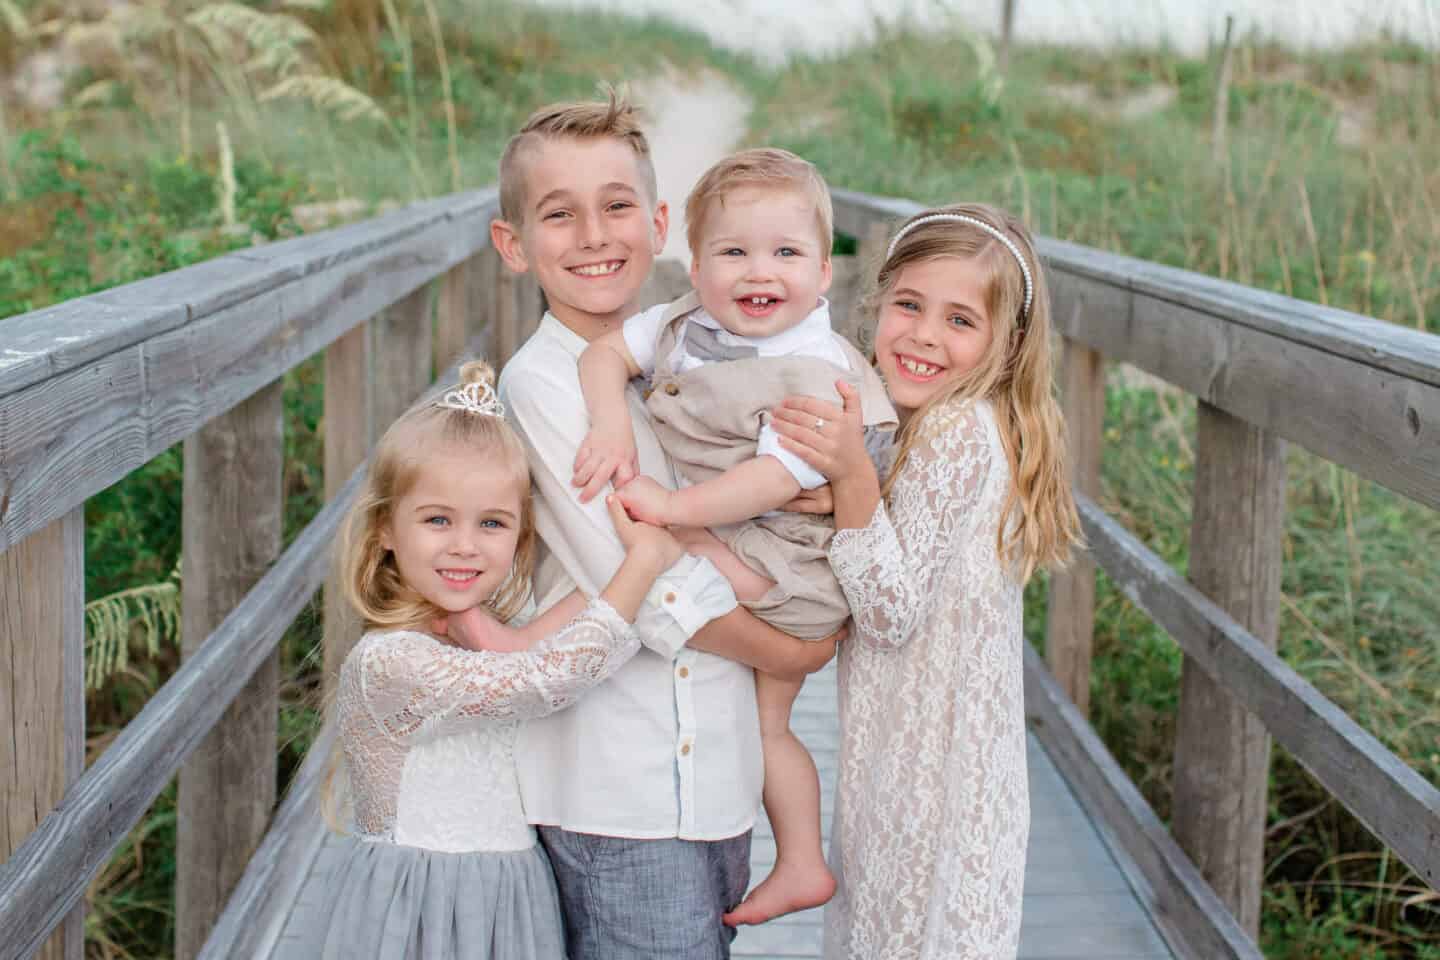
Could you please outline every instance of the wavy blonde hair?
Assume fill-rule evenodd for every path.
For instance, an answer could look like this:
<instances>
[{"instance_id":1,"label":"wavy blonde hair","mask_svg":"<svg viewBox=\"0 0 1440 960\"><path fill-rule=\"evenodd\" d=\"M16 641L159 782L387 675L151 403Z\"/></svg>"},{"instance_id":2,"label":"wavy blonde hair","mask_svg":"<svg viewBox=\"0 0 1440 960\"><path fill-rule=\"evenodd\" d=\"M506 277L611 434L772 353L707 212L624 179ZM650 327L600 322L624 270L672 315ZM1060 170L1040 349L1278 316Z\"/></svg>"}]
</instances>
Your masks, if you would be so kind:
<instances>
[{"instance_id":1,"label":"wavy blonde hair","mask_svg":"<svg viewBox=\"0 0 1440 960\"><path fill-rule=\"evenodd\" d=\"M1025 583L1037 568L1059 568L1068 563L1071 547L1083 541L1066 466L1064 419L1053 394L1051 306L1044 274L1030 234L1021 222L1007 212L985 204L956 204L919 212L906 223L934 214L957 214L981 220L1009 238L1024 255L1035 286L1030 311L1022 316L1025 280L1013 254L990 234L968 222L940 221L923 224L906 233L880 267L865 305L874 322L881 302L897 282L901 271L909 264L949 257L972 262L985 275L985 305L992 323L993 341L975 369L938 393L908 419L899 436L894 465L881 490L886 500L915 445L941 428L947 417L965 403L984 397L994 409L1012 480L997 537L997 551Z\"/></svg>"},{"instance_id":2,"label":"wavy blonde hair","mask_svg":"<svg viewBox=\"0 0 1440 960\"><path fill-rule=\"evenodd\" d=\"M431 452L458 447L491 455L496 468L509 471L522 491L519 538L509 577L484 604L500 622L508 622L521 610L529 596L536 548L536 537L528 462L521 440L503 418L441 406L431 402L412 407L387 430L376 445L367 474L365 489L347 517L337 560L346 597L369 629L409 628L446 613L423 598L401 579L393 553L381 545L380 533L391 521L395 504L410 490ZM471 361L460 368L461 385L479 383L494 387L493 369L483 361Z\"/></svg>"}]
</instances>

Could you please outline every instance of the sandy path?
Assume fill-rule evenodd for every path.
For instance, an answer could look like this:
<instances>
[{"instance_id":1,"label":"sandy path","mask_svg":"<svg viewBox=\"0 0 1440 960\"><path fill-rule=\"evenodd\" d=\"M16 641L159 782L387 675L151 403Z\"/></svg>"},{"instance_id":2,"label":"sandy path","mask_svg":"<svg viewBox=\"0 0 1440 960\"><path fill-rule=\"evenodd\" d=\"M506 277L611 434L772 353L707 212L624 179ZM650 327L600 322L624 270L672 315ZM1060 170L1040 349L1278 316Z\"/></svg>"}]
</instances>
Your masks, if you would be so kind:
<instances>
[{"instance_id":1,"label":"sandy path","mask_svg":"<svg viewBox=\"0 0 1440 960\"><path fill-rule=\"evenodd\" d=\"M683 212L684 200L697 179L714 162L734 149L744 135L751 102L743 93L719 74L707 73L693 77L671 69L634 85L634 96L650 116L647 126L655 165L660 198L669 204L671 217L669 234L662 256L679 259L688 269L689 259Z\"/></svg>"}]
</instances>

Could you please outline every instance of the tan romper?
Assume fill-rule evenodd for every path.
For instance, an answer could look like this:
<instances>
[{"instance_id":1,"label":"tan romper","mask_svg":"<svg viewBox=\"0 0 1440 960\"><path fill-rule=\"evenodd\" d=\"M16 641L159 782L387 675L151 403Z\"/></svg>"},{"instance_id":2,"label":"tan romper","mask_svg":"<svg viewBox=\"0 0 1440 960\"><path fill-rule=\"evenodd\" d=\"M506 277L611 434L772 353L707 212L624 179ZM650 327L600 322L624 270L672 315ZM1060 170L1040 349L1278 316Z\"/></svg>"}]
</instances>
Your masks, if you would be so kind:
<instances>
[{"instance_id":1,"label":"tan romper","mask_svg":"<svg viewBox=\"0 0 1440 960\"><path fill-rule=\"evenodd\" d=\"M837 334L852 367L848 372L816 357L752 357L708 362L693 370L676 373L669 360L689 314L700 307L694 292L668 306L656 347L654 371L647 404L659 440L681 474L694 484L709 480L756 456L758 438L771 409L793 394L808 395L840 404L834 381L842 378L859 390L865 427L893 431L898 422L882 381L859 351ZM742 561L777 584L762 599L741 604L784 633L815 641L833 634L850 615L847 602L828 564L827 549L834 532L833 517L777 511L770 515L711 529Z\"/></svg>"}]
</instances>

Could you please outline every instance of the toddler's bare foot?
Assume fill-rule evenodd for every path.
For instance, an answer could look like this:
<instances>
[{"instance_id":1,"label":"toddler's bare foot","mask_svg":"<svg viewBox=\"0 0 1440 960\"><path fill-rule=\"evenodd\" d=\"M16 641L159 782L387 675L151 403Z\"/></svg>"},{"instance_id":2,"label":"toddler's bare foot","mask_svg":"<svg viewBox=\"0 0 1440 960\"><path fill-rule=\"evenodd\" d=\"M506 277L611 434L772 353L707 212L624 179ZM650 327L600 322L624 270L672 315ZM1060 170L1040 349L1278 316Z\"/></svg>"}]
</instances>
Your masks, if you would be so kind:
<instances>
[{"instance_id":1,"label":"toddler's bare foot","mask_svg":"<svg viewBox=\"0 0 1440 960\"><path fill-rule=\"evenodd\" d=\"M722 916L722 921L728 925L759 924L788 913L820 906L832 897L836 888L836 881L823 860L815 862L778 863L767 878L750 893L735 910Z\"/></svg>"}]
</instances>

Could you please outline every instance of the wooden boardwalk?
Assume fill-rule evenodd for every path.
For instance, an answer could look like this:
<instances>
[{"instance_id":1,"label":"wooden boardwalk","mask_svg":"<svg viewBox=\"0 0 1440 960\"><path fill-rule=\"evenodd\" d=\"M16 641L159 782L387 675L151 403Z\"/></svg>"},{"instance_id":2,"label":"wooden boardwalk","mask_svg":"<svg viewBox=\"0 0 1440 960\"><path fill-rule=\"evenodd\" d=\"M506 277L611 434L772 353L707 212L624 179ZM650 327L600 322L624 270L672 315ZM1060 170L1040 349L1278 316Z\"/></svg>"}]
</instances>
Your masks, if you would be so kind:
<instances>
[{"instance_id":1,"label":"wooden boardwalk","mask_svg":"<svg viewBox=\"0 0 1440 960\"><path fill-rule=\"evenodd\" d=\"M1172 956L1134 893L1117 862L1034 736L1029 739L1029 762L1032 810L1031 839L1027 865L1020 960L1172 960ZM794 728L811 750L821 774L823 824L828 840L839 746L834 662L808 680L794 708ZM772 960L820 957L821 909L794 914L762 926L743 928L734 945L734 956ZM319 908L330 865L332 846L325 842L314 857L270 958L277 960L301 960L291 933L299 919ZM768 822L761 818L752 847L752 880L758 883L773 866L775 846Z\"/></svg>"},{"instance_id":2,"label":"wooden boardwalk","mask_svg":"<svg viewBox=\"0 0 1440 960\"><path fill-rule=\"evenodd\" d=\"M1107 847L1036 738L1030 736L1028 754L1032 820L1026 870L1020 960L1169 960L1173 957L1131 887L1114 854ZM822 780L822 823L829 842L839 746L835 663L809 678L794 707L793 727L814 755ZM734 944L734 956L770 960L820 957L821 940L821 908L791 915L758 927L744 928ZM762 816L752 847L752 881L759 882L774 864L774 836Z\"/></svg>"}]
</instances>

